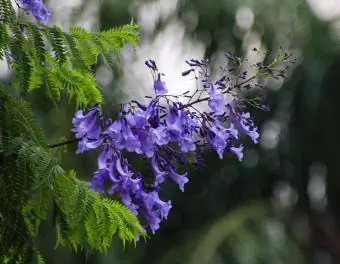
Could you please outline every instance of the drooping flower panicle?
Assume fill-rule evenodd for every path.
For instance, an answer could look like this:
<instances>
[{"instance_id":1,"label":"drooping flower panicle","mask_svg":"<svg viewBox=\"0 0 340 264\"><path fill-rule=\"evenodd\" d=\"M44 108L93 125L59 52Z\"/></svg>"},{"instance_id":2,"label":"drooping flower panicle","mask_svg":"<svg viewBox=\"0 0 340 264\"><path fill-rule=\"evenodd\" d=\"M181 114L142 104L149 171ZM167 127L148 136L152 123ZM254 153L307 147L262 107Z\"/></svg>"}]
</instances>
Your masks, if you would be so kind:
<instances>
[{"instance_id":1,"label":"drooping flower panicle","mask_svg":"<svg viewBox=\"0 0 340 264\"><path fill-rule=\"evenodd\" d=\"M52 14L51 11L48 10L43 3L42 0L19 0L25 9L29 10L35 18L36 20L45 25L49 23L50 18Z\"/></svg>"},{"instance_id":2,"label":"drooping flower panicle","mask_svg":"<svg viewBox=\"0 0 340 264\"><path fill-rule=\"evenodd\" d=\"M182 192L189 180L181 165L194 162L198 166L202 166L203 162L202 155L203 151L208 148L215 150L221 159L228 153L232 153L241 161L243 157L243 146L237 143L241 133L249 136L254 143L258 143L259 133L249 112L244 112L245 104L248 100L241 99L239 93L241 89L249 90L249 86L256 85L251 82L254 78L250 78L241 84L232 84L232 78L237 73L232 73L235 67L223 68L223 75L213 82L208 72L208 60L192 60L186 61L190 69L181 74L185 76L193 74L201 80L201 87L191 94L185 92L181 95L167 95L168 91L154 60L149 60L145 62L151 71L154 83L152 89L154 97L146 97L150 100L146 105L134 100L125 104L115 120L104 120L97 105L85 113L81 110L77 112L73 120L73 131L79 141L77 154L97 148L101 150L98 159L98 169L94 174L90 186L96 191L113 195L118 194L124 204L129 207L134 214L141 216L147 227L154 233L159 227L160 222L167 217L172 205L170 201L162 201L159 196L161 185L169 179L177 185ZM138 170L134 170L126 157L127 152L134 153L142 157L149 163L153 175L145 177ZM193 105L203 101L208 101L210 112L201 112ZM227 58L237 64L238 60L232 54L226 53ZM181 102L180 97L188 98L187 104ZM152 183L147 186L146 179L151 177ZM241 79L245 79L246 73L242 72Z\"/></svg>"}]
</instances>

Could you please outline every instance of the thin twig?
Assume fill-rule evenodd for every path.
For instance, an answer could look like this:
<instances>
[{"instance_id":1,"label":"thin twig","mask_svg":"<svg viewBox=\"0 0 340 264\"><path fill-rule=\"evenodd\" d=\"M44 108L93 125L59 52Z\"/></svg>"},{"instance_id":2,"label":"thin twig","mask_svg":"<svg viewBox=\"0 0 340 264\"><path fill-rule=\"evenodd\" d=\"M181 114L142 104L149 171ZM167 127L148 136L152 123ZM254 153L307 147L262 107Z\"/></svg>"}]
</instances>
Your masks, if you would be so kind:
<instances>
[{"instance_id":1,"label":"thin twig","mask_svg":"<svg viewBox=\"0 0 340 264\"><path fill-rule=\"evenodd\" d=\"M69 144L71 144L71 143L79 141L79 139L73 138L74 139L70 139L60 142L48 145L47 145L49 148L53 148Z\"/></svg>"}]
</instances>

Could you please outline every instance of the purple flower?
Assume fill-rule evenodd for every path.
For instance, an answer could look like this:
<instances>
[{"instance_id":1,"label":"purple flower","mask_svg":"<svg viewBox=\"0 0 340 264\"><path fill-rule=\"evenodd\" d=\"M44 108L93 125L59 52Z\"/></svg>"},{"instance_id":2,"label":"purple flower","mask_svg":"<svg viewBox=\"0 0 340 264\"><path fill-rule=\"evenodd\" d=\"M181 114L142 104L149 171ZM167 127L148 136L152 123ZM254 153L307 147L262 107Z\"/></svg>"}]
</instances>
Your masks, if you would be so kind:
<instances>
[{"instance_id":1,"label":"purple flower","mask_svg":"<svg viewBox=\"0 0 340 264\"><path fill-rule=\"evenodd\" d=\"M165 120L165 124L158 127L154 132L155 136L155 140L158 145L165 145L171 142L177 142L182 152L194 151L196 148L195 144L199 139L196 131L201 125L198 119L193 115L188 115L187 112L178 109L178 105L174 104L171 108Z\"/></svg>"},{"instance_id":2,"label":"purple flower","mask_svg":"<svg viewBox=\"0 0 340 264\"><path fill-rule=\"evenodd\" d=\"M179 110L177 105L175 103L174 106L170 108L169 112L165 120L167 129L171 133L172 137L172 140L176 140L176 139L181 132L182 134L183 128L184 130L183 123L184 120L183 115L184 113L180 110Z\"/></svg>"},{"instance_id":3,"label":"purple flower","mask_svg":"<svg viewBox=\"0 0 340 264\"><path fill-rule=\"evenodd\" d=\"M142 153L141 147L141 143L139 140L138 136L137 136L132 132L131 128L127 122L125 121L127 120L122 120L122 141L121 143L128 151L133 152L140 154Z\"/></svg>"},{"instance_id":4,"label":"purple flower","mask_svg":"<svg viewBox=\"0 0 340 264\"><path fill-rule=\"evenodd\" d=\"M161 125L154 129L152 133L154 134L155 142L158 144L156 145L162 146L167 144L171 141L172 137L172 135L169 131L167 126Z\"/></svg>"},{"instance_id":5,"label":"purple flower","mask_svg":"<svg viewBox=\"0 0 340 264\"><path fill-rule=\"evenodd\" d=\"M160 199L157 191L147 192L144 189L141 182L142 177L140 173L137 173L136 178L130 170L127 160L122 157L120 153L114 153L106 150L100 153L100 157L98 160L98 167L100 168L97 173L96 173L92 182L92 186L97 187L102 187L104 180L110 179L112 183L112 187L107 191L110 194L118 193L123 203L136 215L140 215L145 218L151 231L154 232L159 228L159 224L161 220L166 218L171 207L171 201L165 202ZM159 183L163 181L159 177L163 177L165 173L160 171L153 157L154 165L154 169L158 176ZM107 166L107 162L111 162L109 168ZM110 176L108 177L106 171L109 171ZM98 177L100 173L103 177ZM112 157L106 156L108 155L112 155Z\"/></svg>"},{"instance_id":6,"label":"purple flower","mask_svg":"<svg viewBox=\"0 0 340 264\"><path fill-rule=\"evenodd\" d=\"M172 180L177 183L181 191L184 192L184 185L189 181L187 177L186 178L187 173L182 174L184 175L177 174L169 164L166 168L169 175Z\"/></svg>"},{"instance_id":7,"label":"purple flower","mask_svg":"<svg viewBox=\"0 0 340 264\"><path fill-rule=\"evenodd\" d=\"M156 80L154 81L154 85L153 85L155 93L158 94L163 95L161 94L166 94L168 91L166 87L165 88L165 84L161 79L161 74L158 74L158 76Z\"/></svg>"},{"instance_id":8,"label":"purple flower","mask_svg":"<svg viewBox=\"0 0 340 264\"><path fill-rule=\"evenodd\" d=\"M207 66L208 62L207 60L200 60L200 61L195 59L191 59L188 61L189 60L184 61L190 66L195 67L202 67Z\"/></svg>"},{"instance_id":9,"label":"purple flower","mask_svg":"<svg viewBox=\"0 0 340 264\"><path fill-rule=\"evenodd\" d=\"M51 16L52 14L44 5L41 0L20 0L24 7L30 10L35 18L37 20L43 24L48 24Z\"/></svg>"},{"instance_id":10,"label":"purple flower","mask_svg":"<svg viewBox=\"0 0 340 264\"><path fill-rule=\"evenodd\" d=\"M171 208L171 201L166 202L162 201L159 197L158 192L154 191L150 192L140 192L135 198L141 202L139 202L140 206L140 211L143 216L147 220L149 228L150 228L153 234L156 230L159 229L159 225L162 219L166 219Z\"/></svg>"},{"instance_id":11,"label":"purple flower","mask_svg":"<svg viewBox=\"0 0 340 264\"><path fill-rule=\"evenodd\" d=\"M190 133L185 133L182 135L181 136L179 140L180 150L185 153L187 152L191 152L196 150L196 144L197 138L193 136L193 134L189 132Z\"/></svg>"},{"instance_id":12,"label":"purple flower","mask_svg":"<svg viewBox=\"0 0 340 264\"><path fill-rule=\"evenodd\" d=\"M154 135L148 131L142 130L138 132L138 137L140 141L141 145L141 149L143 153L144 153L146 157L151 158L154 154L154 144L155 142Z\"/></svg>"},{"instance_id":13,"label":"purple flower","mask_svg":"<svg viewBox=\"0 0 340 264\"><path fill-rule=\"evenodd\" d=\"M238 137L238 131L237 131L232 123L230 124L229 128L227 128L220 124L219 122L215 121L215 123L210 127L205 124L205 129L209 131L207 132L208 136L208 141L210 144L216 151L221 159L223 158L224 151L226 150L232 152L237 155L238 159L241 161L243 157L243 149L242 145L239 147L235 147L234 144L235 141Z\"/></svg>"},{"instance_id":14,"label":"purple flower","mask_svg":"<svg viewBox=\"0 0 340 264\"><path fill-rule=\"evenodd\" d=\"M190 74L190 73L194 71L194 69L191 69L187 70L183 72L182 71L182 76L186 76Z\"/></svg>"},{"instance_id":15,"label":"purple flower","mask_svg":"<svg viewBox=\"0 0 340 264\"><path fill-rule=\"evenodd\" d=\"M167 218L169 211L171 207L171 203L170 201L166 202L162 201L159 197L158 192L154 191L146 193L145 191L143 194L142 193L145 207L148 211L157 210L161 218Z\"/></svg>"},{"instance_id":16,"label":"purple flower","mask_svg":"<svg viewBox=\"0 0 340 264\"><path fill-rule=\"evenodd\" d=\"M76 134L76 138L79 139L83 138L85 136L96 126L98 117L99 111L97 108L93 108L89 110L89 112L85 115L83 114L83 110L79 110L75 115L75 119L74 117L72 121L74 127L71 131L75 132ZM94 132L97 132L96 128L95 130L94 128Z\"/></svg>"},{"instance_id":17,"label":"purple flower","mask_svg":"<svg viewBox=\"0 0 340 264\"><path fill-rule=\"evenodd\" d=\"M239 117L238 115L238 119L240 126L244 132L245 133L251 138L254 143L258 143L259 133L257 132L258 128L254 125L253 121L251 118L250 113L242 113Z\"/></svg>"},{"instance_id":18,"label":"purple flower","mask_svg":"<svg viewBox=\"0 0 340 264\"><path fill-rule=\"evenodd\" d=\"M153 169L155 176L155 184L157 187L160 183L164 182L164 177L166 174L166 172L165 171L161 171L158 164L156 157L157 156L153 156L151 160L152 169Z\"/></svg>"},{"instance_id":19,"label":"purple flower","mask_svg":"<svg viewBox=\"0 0 340 264\"><path fill-rule=\"evenodd\" d=\"M99 112L98 106L89 110L86 114L82 111L78 111L73 120L73 131L79 141L77 153L101 147L101 151L98 157L98 167L90 184L91 188L103 194L118 195L123 203L137 216L141 218L147 228L153 233L159 228L162 220L166 219L171 208L171 201L164 201L160 198L162 186L169 178L176 183L182 192L188 180L186 172L179 174L178 170L187 164L204 165L203 153L205 146L215 150L221 159L226 152L230 152L236 155L240 162L243 157L243 146L236 143L240 131L245 132L256 144L259 137L258 131L249 113L236 112L245 107L244 101L238 98L231 80L237 73L234 69L232 74L228 73L232 69L222 68L224 74L218 78L214 85L210 79L207 60L196 60L192 59L186 63L192 68L182 73L184 77L192 72L197 73L202 85L192 94L185 92L181 96L175 95L163 95L168 92L155 63L152 59L144 62L150 69L154 78L153 86L155 93L153 97L145 96L150 99L148 103L144 104L134 100L127 103L123 106L115 121L109 120L104 121ZM153 174L146 177L132 167L124 155L128 152L147 161L152 170ZM206 100L212 111L208 112L201 112L192 105ZM232 94L233 105L226 94ZM186 104L179 101L184 98L189 98ZM260 101L256 101L256 105L261 106L265 110ZM227 53L228 59L236 58ZM246 74L242 73L239 77L244 79Z\"/></svg>"},{"instance_id":20,"label":"purple flower","mask_svg":"<svg viewBox=\"0 0 340 264\"><path fill-rule=\"evenodd\" d=\"M234 128L236 127L234 125L232 122L227 130L228 134L229 132L230 137L235 138L233 139L238 139L238 130Z\"/></svg>"},{"instance_id":21,"label":"purple flower","mask_svg":"<svg viewBox=\"0 0 340 264\"><path fill-rule=\"evenodd\" d=\"M230 112L231 117L234 119L239 126L242 131L251 138L254 143L258 143L259 133L258 134L258 129L255 125L251 117L249 112L240 114L236 113L235 109L230 105L228 105Z\"/></svg>"},{"instance_id":22,"label":"purple flower","mask_svg":"<svg viewBox=\"0 0 340 264\"><path fill-rule=\"evenodd\" d=\"M207 137L208 141L210 144L216 151L221 159L223 158L223 154L225 149L227 146L227 141L229 137L230 134L229 134L227 129L218 122L216 122L211 126L209 126L205 124L205 127L207 131L208 136Z\"/></svg>"},{"instance_id":23,"label":"purple flower","mask_svg":"<svg viewBox=\"0 0 340 264\"><path fill-rule=\"evenodd\" d=\"M86 137L83 137L78 143L78 147L76 151L76 154L83 153L83 152L98 148L102 143L102 139L90 139Z\"/></svg>"},{"instance_id":24,"label":"purple flower","mask_svg":"<svg viewBox=\"0 0 340 264\"><path fill-rule=\"evenodd\" d=\"M157 69L157 68L156 64L154 60L147 60L149 61L145 61L146 66L148 66L151 70L156 71Z\"/></svg>"},{"instance_id":25,"label":"purple flower","mask_svg":"<svg viewBox=\"0 0 340 264\"><path fill-rule=\"evenodd\" d=\"M120 159L116 159L116 163L115 163L117 171L120 177L120 178L124 178L131 177L133 175L131 171L130 173L128 169L126 166L122 166L121 164L121 160Z\"/></svg>"},{"instance_id":26,"label":"purple flower","mask_svg":"<svg viewBox=\"0 0 340 264\"><path fill-rule=\"evenodd\" d=\"M107 130L103 132L103 136L104 135L109 138L114 146L118 149L122 149L123 147L122 141L123 139L122 134L123 136L122 124L122 120L121 113L118 117L118 119L112 123L110 125L107 129Z\"/></svg>"},{"instance_id":27,"label":"purple flower","mask_svg":"<svg viewBox=\"0 0 340 264\"><path fill-rule=\"evenodd\" d=\"M180 143L181 151L185 152L194 151L196 150L196 145L200 140L200 139L197 133L198 129L202 127L202 126L198 118L194 115L186 113L185 116L185 120L183 121L183 125L184 129L180 135L180 140L179 138Z\"/></svg>"},{"instance_id":28,"label":"purple flower","mask_svg":"<svg viewBox=\"0 0 340 264\"><path fill-rule=\"evenodd\" d=\"M92 180L89 185L90 188L103 194L105 193L104 185L106 180L110 178L109 172L108 159L108 152L107 148L102 151L101 152L98 157L98 169L94 174L94 176Z\"/></svg>"},{"instance_id":29,"label":"purple flower","mask_svg":"<svg viewBox=\"0 0 340 264\"><path fill-rule=\"evenodd\" d=\"M90 109L88 113L84 115L82 110L78 111L72 121L74 127L71 131L75 132L76 139L80 140L78 144L77 153L82 153L89 150L97 148L102 144L102 138L100 137L101 133L101 126L102 120L100 119L98 106Z\"/></svg>"},{"instance_id":30,"label":"purple flower","mask_svg":"<svg viewBox=\"0 0 340 264\"><path fill-rule=\"evenodd\" d=\"M93 190L98 192L102 194L105 194L104 186L105 182L105 176L103 175L99 172L95 172L93 178L91 182L89 182L88 186Z\"/></svg>"},{"instance_id":31,"label":"purple flower","mask_svg":"<svg viewBox=\"0 0 340 264\"><path fill-rule=\"evenodd\" d=\"M110 139L115 147L120 150L125 149L126 149L130 152L135 152L139 154L142 154L141 143L137 135L135 135L132 131L132 129L128 120L124 119L121 114L120 114L117 120L112 123L103 134L109 139Z\"/></svg>"},{"instance_id":32,"label":"purple flower","mask_svg":"<svg viewBox=\"0 0 340 264\"><path fill-rule=\"evenodd\" d=\"M237 156L240 162L243 158L243 147L242 145L238 147L230 147L230 151L237 155Z\"/></svg>"},{"instance_id":33,"label":"purple flower","mask_svg":"<svg viewBox=\"0 0 340 264\"><path fill-rule=\"evenodd\" d=\"M210 84L210 94L209 92L210 97L208 101L208 104L212 110L213 110L216 115L222 115L225 113L226 109L226 101L223 94L221 93L217 93L217 92L213 84Z\"/></svg>"},{"instance_id":34,"label":"purple flower","mask_svg":"<svg viewBox=\"0 0 340 264\"><path fill-rule=\"evenodd\" d=\"M262 106L261 104L261 109L263 109L265 111L270 111L270 107L267 105L263 104Z\"/></svg>"},{"instance_id":35,"label":"purple flower","mask_svg":"<svg viewBox=\"0 0 340 264\"><path fill-rule=\"evenodd\" d=\"M152 233L154 234L156 230L158 230L160 226L161 219L155 212L151 211L142 211L142 215L143 215L147 222L149 227L150 227Z\"/></svg>"}]
</instances>

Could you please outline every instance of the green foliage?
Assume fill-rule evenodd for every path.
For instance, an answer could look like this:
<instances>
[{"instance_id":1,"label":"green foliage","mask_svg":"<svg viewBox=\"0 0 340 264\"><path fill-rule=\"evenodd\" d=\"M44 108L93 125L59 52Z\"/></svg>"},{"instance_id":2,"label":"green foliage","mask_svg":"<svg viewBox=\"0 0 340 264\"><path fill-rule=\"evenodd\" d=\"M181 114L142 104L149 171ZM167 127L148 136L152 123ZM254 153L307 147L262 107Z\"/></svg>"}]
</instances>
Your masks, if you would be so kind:
<instances>
[{"instance_id":1,"label":"green foliage","mask_svg":"<svg viewBox=\"0 0 340 264\"><path fill-rule=\"evenodd\" d=\"M0 0L0 15L1 19L3 22L5 24L13 22L15 19L15 12L12 5L11 1L5 0Z\"/></svg>"},{"instance_id":2,"label":"green foliage","mask_svg":"<svg viewBox=\"0 0 340 264\"><path fill-rule=\"evenodd\" d=\"M11 1L5 0L0 0L5 4L0 9L0 17L5 17L4 21L0 23L0 59L6 58L11 67L14 71L16 89L21 92L28 92L38 89L44 89L47 95L52 101L56 102L60 101L61 93L65 90L70 99L74 98L78 107L82 107L94 104L103 100L98 83L96 82L92 68L97 62L98 57L101 57L103 61L107 66L111 66L119 53L126 44L135 45L139 39L136 25L129 24L109 30L91 33L83 29L76 27L70 29L68 33L55 26L50 28L50 27L28 23L19 23L14 20L11 15L14 11L11 5Z\"/></svg>"},{"instance_id":3,"label":"green foliage","mask_svg":"<svg viewBox=\"0 0 340 264\"><path fill-rule=\"evenodd\" d=\"M90 190L85 182L77 180L73 171L66 173L59 164L54 151L47 148L42 132L35 123L32 113L27 102L13 98L1 91L1 131L0 156L1 160L0 183L0 264L13 259L23 264L30 255L41 260L36 244L40 223L46 218L53 207L57 236L57 244L70 247L76 250L80 249L97 250L104 252L110 247L112 236L116 233L123 243L135 241L138 234L146 235L137 219L128 208L117 202L109 200Z\"/></svg>"},{"instance_id":4,"label":"green foliage","mask_svg":"<svg viewBox=\"0 0 340 264\"><path fill-rule=\"evenodd\" d=\"M105 252L110 247L114 233L124 242L134 242L139 235L147 236L138 220L129 209L118 202L105 198L89 189L86 182L77 179L74 171L65 172L60 163L56 151L47 146L44 134L35 120L32 108L26 100L26 94L41 88L56 105L64 94L76 102L77 107L86 107L103 100L100 88L94 76L93 70L99 56L106 65L111 66L125 44L135 45L138 40L137 26L131 24L110 30L91 33L79 28L71 28L67 33L56 27L50 27L17 21L11 0L0 0L0 60L6 60L13 72L13 85L18 93L14 96L15 92L7 93L0 84L0 263L45 263L36 243L41 224L52 214L57 236L57 244L75 249Z\"/></svg>"},{"instance_id":5,"label":"green foliage","mask_svg":"<svg viewBox=\"0 0 340 264\"><path fill-rule=\"evenodd\" d=\"M76 180L73 170L67 175L62 175L55 184L53 192L56 198L55 211L57 218L58 243L71 247L77 250L79 246L84 247L87 243L90 249L98 250L104 253L110 246L113 234L117 233L125 245L126 241L130 242L134 241L138 233L144 233L138 221L130 210L123 206L119 203L102 197L97 193L89 191L86 183Z\"/></svg>"}]
</instances>

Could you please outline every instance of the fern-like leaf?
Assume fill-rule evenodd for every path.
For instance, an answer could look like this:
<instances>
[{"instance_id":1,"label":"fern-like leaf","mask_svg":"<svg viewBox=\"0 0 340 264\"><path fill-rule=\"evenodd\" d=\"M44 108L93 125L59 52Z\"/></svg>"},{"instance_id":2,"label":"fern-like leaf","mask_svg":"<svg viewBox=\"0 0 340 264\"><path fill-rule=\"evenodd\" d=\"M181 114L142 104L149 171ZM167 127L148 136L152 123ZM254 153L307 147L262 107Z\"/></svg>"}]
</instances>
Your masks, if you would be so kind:
<instances>
[{"instance_id":1,"label":"fern-like leaf","mask_svg":"<svg viewBox=\"0 0 340 264\"><path fill-rule=\"evenodd\" d=\"M11 1L5 0L0 0L0 18L2 23L6 24L13 23L15 20L15 11L12 5Z\"/></svg>"},{"instance_id":2,"label":"fern-like leaf","mask_svg":"<svg viewBox=\"0 0 340 264\"><path fill-rule=\"evenodd\" d=\"M77 250L79 246L82 250L88 243L90 249L104 252L110 247L113 235L117 232L123 243L135 241L138 234L147 235L138 220L128 208L119 203L102 197L97 193L90 190L85 183L76 179L73 170L68 174L55 180L54 194L56 196L56 201L58 220L58 235L60 244L72 247Z\"/></svg>"}]
</instances>

